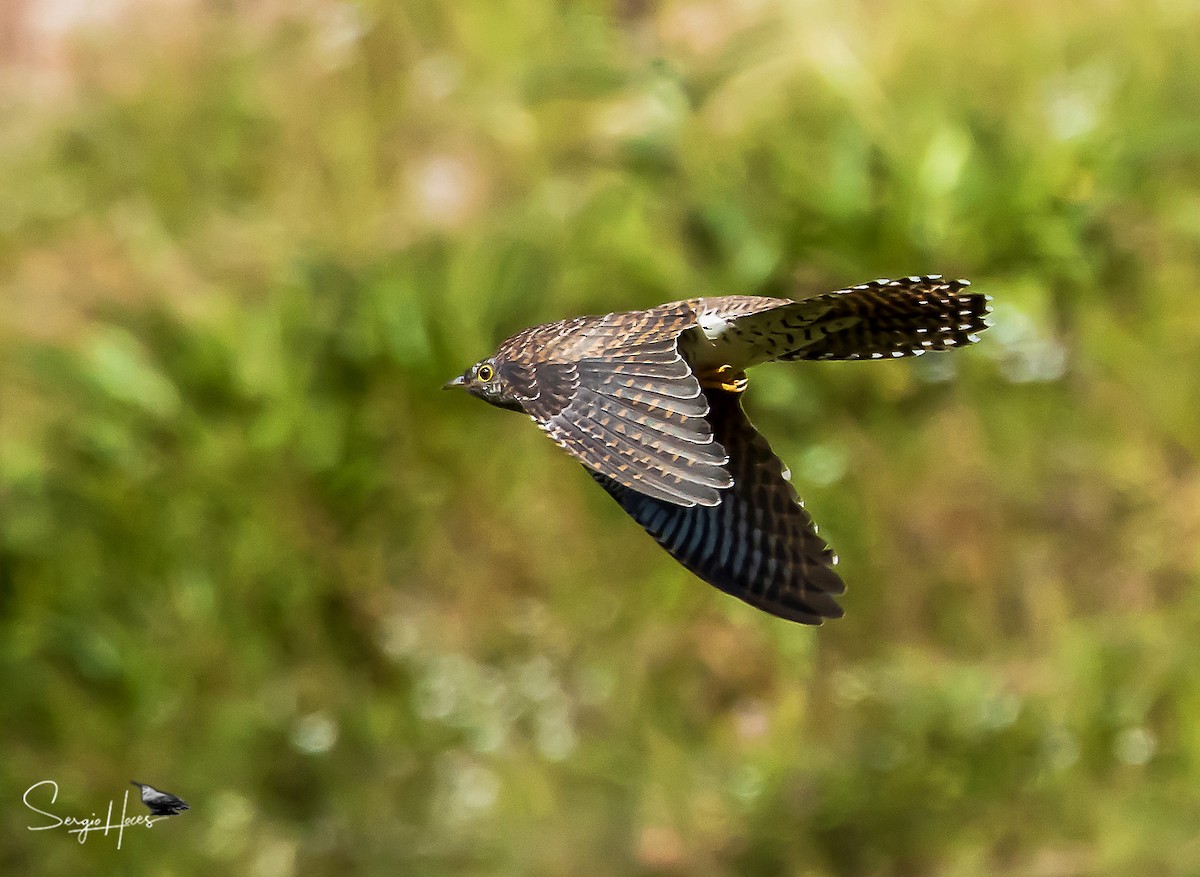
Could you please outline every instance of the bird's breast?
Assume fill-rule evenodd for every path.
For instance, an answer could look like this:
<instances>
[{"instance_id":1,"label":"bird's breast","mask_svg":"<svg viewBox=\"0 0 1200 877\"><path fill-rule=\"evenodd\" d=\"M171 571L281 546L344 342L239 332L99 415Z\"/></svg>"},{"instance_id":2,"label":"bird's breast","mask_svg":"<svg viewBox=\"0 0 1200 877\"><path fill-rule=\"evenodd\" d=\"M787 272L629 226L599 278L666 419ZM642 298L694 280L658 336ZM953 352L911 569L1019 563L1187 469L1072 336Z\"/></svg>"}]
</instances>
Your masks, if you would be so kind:
<instances>
[{"instance_id":1,"label":"bird's breast","mask_svg":"<svg viewBox=\"0 0 1200 877\"><path fill-rule=\"evenodd\" d=\"M682 333L679 342L680 352L691 365L694 371L709 371L727 365L738 372L762 360L751 338L738 331L736 322L719 317L705 315L698 320L698 325Z\"/></svg>"}]
</instances>

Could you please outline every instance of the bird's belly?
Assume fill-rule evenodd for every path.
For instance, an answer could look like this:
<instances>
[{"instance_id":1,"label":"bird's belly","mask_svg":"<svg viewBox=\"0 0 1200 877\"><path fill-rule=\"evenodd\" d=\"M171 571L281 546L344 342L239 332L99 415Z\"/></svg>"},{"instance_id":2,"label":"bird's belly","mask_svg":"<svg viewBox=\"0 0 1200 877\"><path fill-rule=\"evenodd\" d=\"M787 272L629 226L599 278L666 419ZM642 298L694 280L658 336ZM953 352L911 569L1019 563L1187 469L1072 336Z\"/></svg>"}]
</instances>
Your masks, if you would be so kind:
<instances>
[{"instance_id":1,"label":"bird's belly","mask_svg":"<svg viewBox=\"0 0 1200 877\"><path fill-rule=\"evenodd\" d=\"M763 344L755 344L753 337L737 330L733 321L720 326L713 325L691 328L681 334L679 342L680 352L696 372L708 372L726 365L737 373L770 358Z\"/></svg>"}]
</instances>

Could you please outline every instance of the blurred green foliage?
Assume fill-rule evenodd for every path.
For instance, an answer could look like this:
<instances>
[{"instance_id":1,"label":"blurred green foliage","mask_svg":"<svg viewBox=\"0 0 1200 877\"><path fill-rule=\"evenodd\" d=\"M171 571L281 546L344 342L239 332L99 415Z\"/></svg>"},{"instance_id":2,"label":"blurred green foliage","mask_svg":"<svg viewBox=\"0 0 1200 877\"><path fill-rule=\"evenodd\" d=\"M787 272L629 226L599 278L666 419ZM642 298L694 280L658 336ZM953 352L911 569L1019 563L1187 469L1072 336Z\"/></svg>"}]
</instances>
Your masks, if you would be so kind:
<instances>
[{"instance_id":1,"label":"blurred green foliage","mask_svg":"<svg viewBox=\"0 0 1200 877\"><path fill-rule=\"evenodd\" d=\"M4 873L769 875L1194 874L1200 862L1200 592L1200 320L1200 13L1190 1L1025 4L980 0L916 4L740 1L313 3L178 3L167 16L153 5L73 38L55 74L9 67L0 135L0 728L0 868ZM804 295L875 277L930 272L966 276L995 297L995 327L970 351L906 362L762 367L747 399L844 562L847 618L815 631L771 619L695 581L664 554L528 422L437 388L509 333L532 323L723 292ZM190 813L115 841L30 831L22 791L54 778L63 816L102 811L136 777L189 799Z\"/></svg>"}]
</instances>

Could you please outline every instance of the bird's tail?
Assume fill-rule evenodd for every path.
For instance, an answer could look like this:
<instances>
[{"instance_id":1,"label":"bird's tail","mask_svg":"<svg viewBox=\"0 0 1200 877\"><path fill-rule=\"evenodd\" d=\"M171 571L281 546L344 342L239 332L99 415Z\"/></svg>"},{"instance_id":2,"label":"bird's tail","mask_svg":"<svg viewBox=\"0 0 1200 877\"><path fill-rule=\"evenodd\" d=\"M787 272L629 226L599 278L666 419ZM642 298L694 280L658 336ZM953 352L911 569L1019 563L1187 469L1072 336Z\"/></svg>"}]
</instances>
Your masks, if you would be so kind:
<instances>
[{"instance_id":1,"label":"bird's tail","mask_svg":"<svg viewBox=\"0 0 1200 877\"><path fill-rule=\"evenodd\" d=\"M986 315L991 311L988 295L966 291L970 284L964 280L943 280L938 274L892 280L878 280L808 299L767 312L777 322L772 333L795 339L797 345L775 357L781 360L857 360L918 355L931 350L945 350L973 343L987 326Z\"/></svg>"}]
</instances>

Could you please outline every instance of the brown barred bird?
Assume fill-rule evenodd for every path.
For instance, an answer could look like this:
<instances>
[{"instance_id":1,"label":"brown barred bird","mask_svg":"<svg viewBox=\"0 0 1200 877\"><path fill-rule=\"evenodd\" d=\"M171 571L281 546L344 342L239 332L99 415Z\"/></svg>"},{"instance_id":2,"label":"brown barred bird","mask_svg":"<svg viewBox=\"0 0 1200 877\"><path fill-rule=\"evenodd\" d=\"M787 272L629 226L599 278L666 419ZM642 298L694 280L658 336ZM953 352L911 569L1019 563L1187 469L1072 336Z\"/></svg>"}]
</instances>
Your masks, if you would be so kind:
<instances>
[{"instance_id":1,"label":"brown barred bird","mask_svg":"<svg viewBox=\"0 0 1200 877\"><path fill-rule=\"evenodd\" d=\"M843 614L835 599L845 588L834 568L838 559L823 540L790 483L790 474L746 416L740 403L748 368L767 361L885 359L945 350L972 343L986 326L989 296L966 291L970 283L934 275L875 281L802 300L741 296L688 299L644 310L570 319L526 329L503 342L496 352L448 383L497 406L528 414L560 447L577 457L620 506L687 569L718 588L778 617L812 625Z\"/></svg>"}]
</instances>

